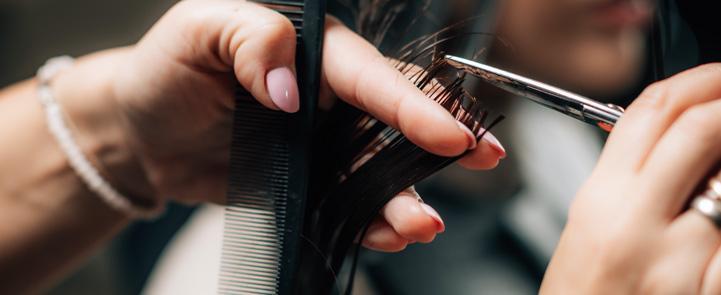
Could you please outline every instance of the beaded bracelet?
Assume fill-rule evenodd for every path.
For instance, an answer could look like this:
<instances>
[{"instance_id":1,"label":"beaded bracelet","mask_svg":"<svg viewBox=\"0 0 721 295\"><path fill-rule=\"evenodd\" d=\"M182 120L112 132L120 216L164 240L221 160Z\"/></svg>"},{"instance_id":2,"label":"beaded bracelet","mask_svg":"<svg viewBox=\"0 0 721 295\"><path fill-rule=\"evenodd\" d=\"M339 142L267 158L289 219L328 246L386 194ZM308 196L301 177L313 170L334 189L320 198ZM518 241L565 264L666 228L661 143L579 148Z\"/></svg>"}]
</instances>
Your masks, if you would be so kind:
<instances>
[{"instance_id":1,"label":"beaded bracelet","mask_svg":"<svg viewBox=\"0 0 721 295\"><path fill-rule=\"evenodd\" d=\"M149 219L158 216L165 206L162 202L150 208L141 207L134 204L110 185L92 165L79 148L63 118L62 108L53 95L50 85L51 80L61 71L73 65L74 59L68 56L62 56L50 59L38 70L37 77L39 81L38 89L39 99L44 108L49 129L68 159L70 165L91 191L95 193L108 205L114 209L135 218Z\"/></svg>"}]
</instances>

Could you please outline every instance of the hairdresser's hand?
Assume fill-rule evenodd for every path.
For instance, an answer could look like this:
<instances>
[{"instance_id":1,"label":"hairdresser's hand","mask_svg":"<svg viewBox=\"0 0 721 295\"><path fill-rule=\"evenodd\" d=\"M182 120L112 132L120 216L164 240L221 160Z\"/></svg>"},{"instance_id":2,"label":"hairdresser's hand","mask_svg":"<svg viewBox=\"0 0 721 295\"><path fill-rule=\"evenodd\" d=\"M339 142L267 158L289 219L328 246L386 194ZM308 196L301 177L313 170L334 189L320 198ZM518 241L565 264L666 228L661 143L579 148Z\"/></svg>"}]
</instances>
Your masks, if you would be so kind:
<instances>
[{"instance_id":1,"label":"hairdresser's hand","mask_svg":"<svg viewBox=\"0 0 721 295\"><path fill-rule=\"evenodd\" d=\"M238 82L266 107L293 113L298 109L297 85L294 77L295 32L289 20L271 10L250 2L233 0L181 1L165 15L137 45L109 52L81 61L75 70L75 84L58 81L59 96L63 95L63 89L77 89L87 82L105 79L109 92L101 98L115 102L110 106L93 104L87 99L80 104L86 111L111 110L106 116L95 115L97 120L121 120L122 128L106 135L122 134L133 162L120 169L109 169L110 180L124 191L132 191L134 195L166 197L188 202L210 201L222 203L225 195L234 85ZM449 156L461 154L476 144L470 131L461 127L444 109L427 98L390 65L376 49L334 19L328 18L325 36L321 106L332 104L329 98L334 94L351 104L369 112L390 125L400 129L412 141L434 153ZM418 203L413 191L409 190L390 202L367 236L366 245L375 249L394 251L401 250L410 242L429 242L444 228L440 218L429 206ZM466 166L481 169L494 167L505 153L499 143L491 136L487 136L463 161ZM81 124L80 129L91 128L98 122ZM72 80L73 73L68 73L64 81ZM239 80L232 81L232 72Z\"/></svg>"},{"instance_id":2,"label":"hairdresser's hand","mask_svg":"<svg viewBox=\"0 0 721 295\"><path fill-rule=\"evenodd\" d=\"M721 232L703 215L687 209L687 204L698 184L706 184L705 175L718 172L715 166L721 156L721 64L712 64L696 68L649 87L630 107L611 135L600 161L593 174L580 191L570 211L568 222L542 285L542 293L553 294L721 294L721 258L719 251Z\"/></svg>"}]
</instances>

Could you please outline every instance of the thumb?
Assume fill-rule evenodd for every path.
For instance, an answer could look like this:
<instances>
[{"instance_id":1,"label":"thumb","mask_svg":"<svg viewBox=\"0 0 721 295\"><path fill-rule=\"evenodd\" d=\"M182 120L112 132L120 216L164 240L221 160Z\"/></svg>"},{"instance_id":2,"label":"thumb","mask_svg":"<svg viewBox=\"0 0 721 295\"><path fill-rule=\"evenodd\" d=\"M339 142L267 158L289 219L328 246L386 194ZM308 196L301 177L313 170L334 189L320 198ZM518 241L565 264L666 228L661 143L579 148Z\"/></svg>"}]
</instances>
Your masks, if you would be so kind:
<instances>
[{"instance_id":1,"label":"thumb","mask_svg":"<svg viewBox=\"0 0 721 295\"><path fill-rule=\"evenodd\" d=\"M277 12L258 4L246 1L210 0L206 1L183 1L176 5L151 32L151 36L166 41L166 51L178 59L202 71L219 72L224 73L232 68L239 83L262 104L271 109L295 112L299 107L299 98L295 72L296 30L289 19Z\"/></svg>"},{"instance_id":2,"label":"thumb","mask_svg":"<svg viewBox=\"0 0 721 295\"><path fill-rule=\"evenodd\" d=\"M233 66L236 77L242 86L247 90L261 103L267 107L291 113L298 111L299 107L299 93L295 70L296 31L290 20L284 16L274 11L253 3L248 3L240 9L236 17L242 19L245 24L232 35L228 37L229 52L233 54Z\"/></svg>"}]
</instances>

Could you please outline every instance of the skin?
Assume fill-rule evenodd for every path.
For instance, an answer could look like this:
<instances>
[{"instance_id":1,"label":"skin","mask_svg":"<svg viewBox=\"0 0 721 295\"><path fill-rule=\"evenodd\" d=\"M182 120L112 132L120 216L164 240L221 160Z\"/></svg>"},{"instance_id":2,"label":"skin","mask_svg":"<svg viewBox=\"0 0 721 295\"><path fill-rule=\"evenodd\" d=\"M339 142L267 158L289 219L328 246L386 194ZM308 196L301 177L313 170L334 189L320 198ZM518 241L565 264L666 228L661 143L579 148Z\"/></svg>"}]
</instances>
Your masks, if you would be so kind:
<instances>
[{"instance_id":1,"label":"skin","mask_svg":"<svg viewBox=\"0 0 721 295\"><path fill-rule=\"evenodd\" d=\"M176 201L189 203L210 202L222 203L225 193L234 84L231 73L261 103L271 109L278 109L270 98L265 73L280 67L294 68L295 33L290 22L280 14L248 1L184 1L174 7L134 46L103 51L79 59L72 68L62 72L52 82L53 92L63 108L77 142L93 164L112 185L136 203ZM48 131L42 109L36 98L36 80L30 80L0 90L0 138L13 138L12 144L0 146L0 275L0 293L15 294L42 290L73 268L131 221L128 217L111 209L90 192L69 166L65 157ZM388 63L375 48L330 17L325 30L321 105L330 105L331 93L402 131L410 140L431 152L447 156L457 155L477 146L463 161L471 168L492 169L505 154L488 140L478 142L442 108L431 101ZM443 228L442 220L418 201L415 190L409 189L392 200L384 209L363 243L370 248L387 251L400 251L410 242L431 242Z\"/></svg>"},{"instance_id":2,"label":"skin","mask_svg":"<svg viewBox=\"0 0 721 295\"><path fill-rule=\"evenodd\" d=\"M183 202L222 201L227 155L232 83L227 74L234 70L240 83L268 108L275 108L265 88L264 73L281 66L292 67L293 33L288 22L275 12L241 1L188 1L175 6L136 46L98 53L81 59L75 67L61 74L53 83L54 91L72 122L77 141L91 160L114 185L138 201L165 201L168 196ZM613 132L599 164L573 204L565 231L544 280L541 293L589 293L608 294L631 293L713 294L721 292L718 230L704 217L683 207L695 186L719 159L721 94L721 65L703 66L652 86L635 102ZM47 130L41 109L35 99L35 81L27 81L0 91L0 137L14 140L0 149L0 261L1 293L24 293L42 288L69 270L131 221L108 207L87 190L69 166ZM430 151L443 155L457 155L472 146L467 135L447 114L391 68L374 48L330 18L326 31L323 89L403 130L411 140ZM365 243L383 250L400 250L411 241L429 242L440 229L436 220L422 208L409 189L386 206ZM483 168L492 168L503 155L483 140L466 160Z\"/></svg>"},{"instance_id":3,"label":"skin","mask_svg":"<svg viewBox=\"0 0 721 295\"><path fill-rule=\"evenodd\" d=\"M718 229L704 216L686 207L698 184L705 185L708 175L721 176L718 170L721 140L721 99L721 64L710 64L687 71L667 80L650 85L628 109L611 134L597 167L574 199L562 237L545 274L540 293L546 294L721 294L721 236ZM513 50L494 50L496 61L516 71L595 97L613 95L634 84L640 73L644 51L644 32L648 22L628 22L621 25L610 25L599 18L597 6L610 1L566 1L507 0L500 8L499 33L513 46Z\"/></svg>"},{"instance_id":4,"label":"skin","mask_svg":"<svg viewBox=\"0 0 721 295\"><path fill-rule=\"evenodd\" d=\"M698 183L704 184L711 173L719 177L718 166L714 166L721 158L721 119L718 115L721 110L721 64L709 64L687 71L667 80L650 86L629 108L612 133L599 162L592 175L579 192L569 212L569 218L558 247L546 273L541 290L545 294L717 294L721 292L719 247L721 243L719 231L708 218L686 207Z\"/></svg>"}]
</instances>

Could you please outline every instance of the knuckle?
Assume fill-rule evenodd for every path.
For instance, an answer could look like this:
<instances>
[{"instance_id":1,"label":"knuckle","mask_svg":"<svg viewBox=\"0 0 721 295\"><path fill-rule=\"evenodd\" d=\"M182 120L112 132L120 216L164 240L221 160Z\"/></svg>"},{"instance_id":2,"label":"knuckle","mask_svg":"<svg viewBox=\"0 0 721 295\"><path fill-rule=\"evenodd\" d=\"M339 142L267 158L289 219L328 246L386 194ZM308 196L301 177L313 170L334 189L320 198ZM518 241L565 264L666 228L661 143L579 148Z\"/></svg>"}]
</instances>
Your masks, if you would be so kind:
<instances>
[{"instance_id":1,"label":"knuckle","mask_svg":"<svg viewBox=\"0 0 721 295\"><path fill-rule=\"evenodd\" d=\"M721 79L721 63L708 63L686 71L668 79L655 82L644 89L630 109L637 108L644 108L659 112L665 116L676 116L689 106L687 98L684 94L688 86L686 86L690 80L710 80L717 81Z\"/></svg>"},{"instance_id":2,"label":"knuckle","mask_svg":"<svg viewBox=\"0 0 721 295\"><path fill-rule=\"evenodd\" d=\"M187 36L195 38L205 35L208 28L208 24L218 18L218 9L212 6L198 5L199 1L181 1L170 9L167 15L169 19L179 20L179 30Z\"/></svg>"},{"instance_id":3,"label":"knuckle","mask_svg":"<svg viewBox=\"0 0 721 295\"><path fill-rule=\"evenodd\" d=\"M262 35L269 39L278 40L286 40L290 39L295 40L295 36L296 32L293 25L289 19L279 14L274 12L269 14L269 17L265 18L257 25L256 34Z\"/></svg>"},{"instance_id":4,"label":"knuckle","mask_svg":"<svg viewBox=\"0 0 721 295\"><path fill-rule=\"evenodd\" d=\"M636 108L661 109L668 106L668 97L670 86L669 87L670 82L666 80L667 81L662 81L656 82L646 87L633 104Z\"/></svg>"},{"instance_id":5,"label":"knuckle","mask_svg":"<svg viewBox=\"0 0 721 295\"><path fill-rule=\"evenodd\" d=\"M379 54L373 56L370 61L362 66L358 72L358 74L352 89L358 105L361 109L367 109L367 107L371 98L367 93L367 90L372 89L374 84L373 80L374 76L374 72L377 68L379 66L379 62L385 62L385 58Z\"/></svg>"},{"instance_id":6,"label":"knuckle","mask_svg":"<svg viewBox=\"0 0 721 295\"><path fill-rule=\"evenodd\" d=\"M168 14L177 17L181 17L190 20L191 23L193 23L207 19L209 16L209 11L215 10L212 6L202 5L197 1L180 1L169 10Z\"/></svg>"},{"instance_id":7,"label":"knuckle","mask_svg":"<svg viewBox=\"0 0 721 295\"><path fill-rule=\"evenodd\" d=\"M721 127L720 116L711 109L700 106L695 106L684 112L679 119L678 123L678 128L681 128L685 134L688 134L703 142L711 142L717 139L720 132L719 127Z\"/></svg>"},{"instance_id":8,"label":"knuckle","mask_svg":"<svg viewBox=\"0 0 721 295\"><path fill-rule=\"evenodd\" d=\"M667 80L663 80L665 81L658 81L651 84L645 88L641 95L643 96L656 97L663 96L668 90L668 84L669 84Z\"/></svg>"}]
</instances>

